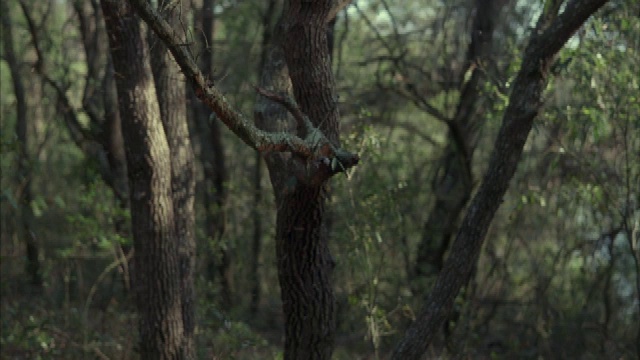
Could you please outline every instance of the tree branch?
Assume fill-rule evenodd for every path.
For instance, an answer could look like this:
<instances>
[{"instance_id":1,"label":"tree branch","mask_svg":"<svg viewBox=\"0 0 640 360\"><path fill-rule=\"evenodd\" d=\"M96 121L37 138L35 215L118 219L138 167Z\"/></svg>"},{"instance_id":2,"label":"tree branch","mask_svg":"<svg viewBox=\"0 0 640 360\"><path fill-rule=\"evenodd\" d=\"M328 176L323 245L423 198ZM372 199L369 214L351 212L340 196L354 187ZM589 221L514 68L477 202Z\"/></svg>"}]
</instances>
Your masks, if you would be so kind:
<instances>
[{"instance_id":1,"label":"tree branch","mask_svg":"<svg viewBox=\"0 0 640 360\"><path fill-rule=\"evenodd\" d=\"M524 53L522 65L513 85L509 103L504 115L503 122L494 146L487 171L478 192L470 205L449 255L432 291L426 300L423 308L394 351L392 359L419 359L426 351L433 338L446 320L453 307L454 302L459 291L468 281L477 258L480 253L488 229L515 172L525 143L534 121L542 105L541 97L544 90L549 69L556 54L579 27L597 10L605 4L608 0L573 0L568 3L564 12L555 18L547 28L545 22L539 22Z\"/></svg>"},{"instance_id":2,"label":"tree branch","mask_svg":"<svg viewBox=\"0 0 640 360\"><path fill-rule=\"evenodd\" d=\"M226 126L247 145L261 152L278 151L289 151L308 160L318 160L325 157L332 161L336 159L344 165L353 166L357 164L358 156L341 149L336 149L322 132L314 127L313 133L320 136L301 138L295 134L285 133L272 133L257 128L253 122L233 108L221 92L207 80L196 64L192 56L182 40L171 27L146 0L128 0L141 17L166 45L186 77L194 88L196 96L209 107ZM345 154L351 155L345 158Z\"/></svg>"}]
</instances>

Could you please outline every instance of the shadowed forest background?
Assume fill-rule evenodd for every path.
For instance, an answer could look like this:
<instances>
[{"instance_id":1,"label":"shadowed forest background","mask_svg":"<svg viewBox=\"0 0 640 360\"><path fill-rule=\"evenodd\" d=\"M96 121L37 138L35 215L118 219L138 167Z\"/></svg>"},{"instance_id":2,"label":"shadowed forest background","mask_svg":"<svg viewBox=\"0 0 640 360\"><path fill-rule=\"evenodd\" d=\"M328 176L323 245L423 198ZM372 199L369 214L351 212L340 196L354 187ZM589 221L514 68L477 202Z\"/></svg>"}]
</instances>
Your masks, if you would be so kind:
<instances>
[{"instance_id":1,"label":"shadowed forest background","mask_svg":"<svg viewBox=\"0 0 640 360\"><path fill-rule=\"evenodd\" d=\"M489 166L503 118L516 95L511 93L530 40L568 6L561 1L513 1L355 0L342 4L326 26L326 46L332 78L324 88L331 88L340 129L315 118L314 98L302 99L291 52L296 50L280 21L285 0L190 0L168 8L152 2L176 32L211 86L259 128L280 133L306 124L282 107L290 92L312 123L338 150L330 160L333 178L322 178L322 219L318 236L327 240L331 254L320 265L332 268L328 290L335 299L335 330L326 356L337 359L387 359L417 318L449 256L457 256L452 245ZM515 173L486 234L486 239L443 325L436 330L426 358L631 359L640 356L640 20L640 4L634 0L610 0L573 34L547 68L546 86ZM113 57L115 39L104 14L110 1L52 1L2 0L2 57L0 77L0 207L0 274L1 316L0 359L139 359L138 308L133 298L137 286L134 238L131 213L139 194L127 164L133 157L122 104L122 58ZM295 174L295 153L288 161L249 143L202 103L160 38L142 23L143 61L156 86L159 130L167 134L166 164L176 221L173 236L194 239L193 297L181 272L174 284L184 303L193 304L193 359L282 359L289 350L283 312L289 286L281 260L283 231L287 209L300 187L313 188L313 178L281 175L280 166ZM280 72L283 51L293 83ZM192 249L180 242L173 251L187 257ZM355 160L339 151L343 148L356 155ZM172 114L182 105L184 114Z\"/></svg>"}]
</instances>

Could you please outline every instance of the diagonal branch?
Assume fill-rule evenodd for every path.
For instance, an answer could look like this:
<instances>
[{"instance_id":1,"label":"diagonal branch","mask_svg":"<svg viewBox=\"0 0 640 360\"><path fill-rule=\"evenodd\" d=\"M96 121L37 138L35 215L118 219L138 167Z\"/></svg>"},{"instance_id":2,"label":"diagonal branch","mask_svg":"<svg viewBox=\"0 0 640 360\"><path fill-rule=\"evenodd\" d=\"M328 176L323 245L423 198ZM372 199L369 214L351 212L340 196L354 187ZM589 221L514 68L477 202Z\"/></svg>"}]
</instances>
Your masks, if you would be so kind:
<instances>
[{"instance_id":1,"label":"diagonal branch","mask_svg":"<svg viewBox=\"0 0 640 360\"><path fill-rule=\"evenodd\" d=\"M561 14L546 27L546 22L539 22L531 37L523 56L522 64L512 88L509 104L505 112L484 179L467 212L441 272L421 311L394 351L391 359L419 359L426 351L430 343L450 314L457 295L471 275L476 260L480 253L489 227L516 170L526 141L535 119L542 105L542 95L553 59L566 42L589 17L607 2L607 0L571 0Z\"/></svg>"},{"instance_id":2,"label":"diagonal branch","mask_svg":"<svg viewBox=\"0 0 640 360\"><path fill-rule=\"evenodd\" d=\"M358 156L342 149L336 149L322 132L318 129L314 129L313 133L320 134L318 144L317 137L303 139L295 134L267 132L256 127L254 123L234 108L215 85L211 85L198 67L191 54L178 34L157 12L147 0L129 0L139 15L166 45L186 77L194 88L196 96L209 107L228 128L245 143L260 152L279 151L289 151L308 160L320 160L326 157L332 162L337 159L343 165L355 166L358 161Z\"/></svg>"}]
</instances>

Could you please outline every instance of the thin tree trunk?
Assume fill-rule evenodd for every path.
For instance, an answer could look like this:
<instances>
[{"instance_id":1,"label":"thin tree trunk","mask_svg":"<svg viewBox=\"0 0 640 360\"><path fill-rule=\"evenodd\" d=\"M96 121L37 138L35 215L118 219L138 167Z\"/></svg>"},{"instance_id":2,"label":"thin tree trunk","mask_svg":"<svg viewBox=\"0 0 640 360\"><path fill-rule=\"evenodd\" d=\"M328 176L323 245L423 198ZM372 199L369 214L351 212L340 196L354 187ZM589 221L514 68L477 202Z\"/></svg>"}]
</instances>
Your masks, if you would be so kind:
<instances>
[{"instance_id":1,"label":"thin tree trunk","mask_svg":"<svg viewBox=\"0 0 640 360\"><path fill-rule=\"evenodd\" d=\"M262 202L262 188L261 184L262 180L262 157L260 153L256 151L255 158L253 185L254 196L253 203L253 223L254 227L251 245L252 252L251 256L250 273L249 277L251 280L250 291L251 297L249 307L249 313L254 317L257 315L261 299L261 281L259 267L262 244L262 217L259 210Z\"/></svg>"},{"instance_id":2,"label":"thin tree trunk","mask_svg":"<svg viewBox=\"0 0 640 360\"><path fill-rule=\"evenodd\" d=\"M260 301L261 287L259 268L259 259L261 254L262 232L262 218L259 210L262 200L262 190L261 186L262 176L262 155L256 150L256 157L253 182L254 192L254 203L253 213L254 231L252 239L252 254L253 258L251 263L250 276L252 282L251 287L251 293L250 312L253 316L257 314ZM276 12L276 0L269 0L264 11L262 19L263 34L262 38L261 51L258 73L261 80L261 86L264 88L270 87L274 90L283 90L286 92L287 85L284 84L285 89L279 89L272 81L271 74L267 73L276 70L271 65L267 67L273 39L273 25ZM282 109L277 109L277 112L267 114L263 110L270 105L266 102L269 101L258 95L255 105L254 112L254 121L259 125L266 123L272 123L274 124L278 122L278 115L286 119L287 115ZM285 69L280 69L284 71L284 78L289 77ZM281 53L279 57L281 61L283 61Z\"/></svg>"},{"instance_id":3,"label":"thin tree trunk","mask_svg":"<svg viewBox=\"0 0 640 360\"><path fill-rule=\"evenodd\" d=\"M205 176L204 182L205 224L208 254L207 261L207 278L211 281L217 281L220 286L220 306L224 309L230 309L232 305L231 275L230 268L231 260L228 248L223 244L225 231L226 186L227 174L220 125L218 121L210 119L211 110L205 105L195 99L195 109L196 125L199 129L201 150L200 156ZM204 0L198 15L194 18L196 29L201 29L198 33L199 50L198 63L201 70L213 80L213 43L215 27L215 20L214 11L216 2L212 0Z\"/></svg>"},{"instance_id":4,"label":"thin tree trunk","mask_svg":"<svg viewBox=\"0 0 640 360\"><path fill-rule=\"evenodd\" d=\"M555 18L556 14L543 14L532 34L528 45L524 53L521 68L512 86L510 101L503 118L503 123L497 137L486 174L478 191L471 204L441 272L432 291L426 300L423 308L393 353L392 359L419 359L426 351L434 336L449 316L455 299L459 291L467 282L481 250L489 226L515 172L526 140L542 104L541 97L545 86L549 68L555 56L565 43L590 15L600 8L608 0L573 0L567 4L564 12Z\"/></svg>"},{"instance_id":5,"label":"thin tree trunk","mask_svg":"<svg viewBox=\"0 0 640 360\"><path fill-rule=\"evenodd\" d=\"M120 208L124 210L129 208L129 187L127 177L126 157L122 132L122 126L118 106L117 92L115 82L115 77L112 60L109 57L103 82L102 91L104 106L104 136L103 145L106 149L107 157L111 170L113 181L111 186L113 190ZM124 218L118 218L115 225L116 231L120 234L125 234L128 230L124 224Z\"/></svg>"},{"instance_id":6,"label":"thin tree trunk","mask_svg":"<svg viewBox=\"0 0 640 360\"><path fill-rule=\"evenodd\" d=\"M26 247L26 271L30 283L37 287L42 287L41 269L39 257L39 249L35 235L31 227L33 216L31 208L32 195L31 190L31 175L28 146L27 106L25 89L23 84L18 61L15 54L13 41L12 24L10 17L10 10L5 1L1 3L0 8L3 36L4 55L8 63L16 99L17 114L16 123L16 135L19 144L17 162L17 182L21 190L18 197L19 211L19 218Z\"/></svg>"},{"instance_id":7,"label":"thin tree trunk","mask_svg":"<svg viewBox=\"0 0 640 360\"><path fill-rule=\"evenodd\" d=\"M215 86L207 83L204 76L196 66L191 56L180 45L180 39L166 22L143 0L131 0L142 17L169 46L184 74L192 83L199 99L206 103L229 128L245 143L266 154L278 152L277 160L285 166L270 172L278 206L276 238L276 251L285 319L285 359L329 359L333 350L335 333L335 301L330 279L334 263L329 252L326 230L323 219L326 196L325 186L330 177L359 163L359 156L341 148L338 139L338 110L334 78L332 73L327 44L326 27L334 1L293 2L284 14L282 26L286 64L289 69L297 103L267 89L257 89L262 95L285 106L295 115L297 130L295 134L265 131L250 122L230 105ZM280 61L272 65L284 68L285 64Z\"/></svg>"},{"instance_id":8,"label":"thin tree trunk","mask_svg":"<svg viewBox=\"0 0 640 360\"><path fill-rule=\"evenodd\" d=\"M86 152L86 156L106 157L106 163L101 172L102 177L106 184L110 186L114 193L116 200L116 205L121 211L114 217L114 228L116 233L123 238L129 238L130 234L125 215L125 211L129 209L128 184L124 143L118 107L116 88L113 67L108 47L108 41L104 27L99 2L77 0L72 3L78 17L87 65L87 73L83 95L82 104L84 110L88 115L92 123L91 129L101 129L93 132L92 136L102 147L96 149L96 155ZM131 250L131 244L116 243L120 256L123 288L126 293L131 289L130 265L131 257L127 261L127 255Z\"/></svg>"},{"instance_id":9,"label":"thin tree trunk","mask_svg":"<svg viewBox=\"0 0 640 360\"><path fill-rule=\"evenodd\" d=\"M184 298L181 293L183 282L181 247L176 238L176 225L174 214L170 149L160 119L160 112L149 61L149 53L141 29L140 22L127 2L103 0L102 4L116 76L118 99L124 137L130 188L131 214L135 254L134 258L135 288L140 327L140 353L142 359L187 359L194 355L192 343L184 337L189 325L184 323Z\"/></svg>"},{"instance_id":10,"label":"thin tree trunk","mask_svg":"<svg viewBox=\"0 0 640 360\"><path fill-rule=\"evenodd\" d=\"M166 47L155 35L150 35L153 42L151 49L151 63L164 131L169 146L171 163L171 180L174 216L175 235L178 246L180 281L180 293L182 297L182 319L184 328L182 349L184 358L195 358L195 344L194 340L195 322L195 304L194 281L196 246L194 236L195 217L194 210L195 177L194 168L194 157L191 145L187 119L186 96L186 86L179 69ZM180 9L176 8L178 3L162 2L159 11L175 29L179 29L182 22Z\"/></svg>"},{"instance_id":11,"label":"thin tree trunk","mask_svg":"<svg viewBox=\"0 0 640 360\"><path fill-rule=\"evenodd\" d=\"M455 233L458 220L471 195L473 189L472 158L477 145L482 121L482 117L485 108L481 102L483 86L485 85L488 61L491 54L493 33L500 9L501 2L492 0L477 0L476 5L476 14L471 34L471 41L462 73L471 72L470 80L463 84L455 115L451 123L456 129L450 129L445 150L438 162L439 166L438 177L434 180L433 189L436 196L436 202L424 226L422 238L418 248L414 272L414 293L423 294L427 289L418 284L427 277L437 275L442 268L445 254Z\"/></svg>"}]
</instances>

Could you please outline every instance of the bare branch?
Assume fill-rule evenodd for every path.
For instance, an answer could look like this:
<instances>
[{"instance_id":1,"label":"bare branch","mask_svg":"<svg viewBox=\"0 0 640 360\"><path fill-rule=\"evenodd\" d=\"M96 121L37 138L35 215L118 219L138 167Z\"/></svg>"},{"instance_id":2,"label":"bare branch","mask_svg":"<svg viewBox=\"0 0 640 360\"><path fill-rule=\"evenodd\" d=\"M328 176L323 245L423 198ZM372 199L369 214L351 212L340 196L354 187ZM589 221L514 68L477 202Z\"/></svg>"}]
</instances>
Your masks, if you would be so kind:
<instances>
[{"instance_id":1,"label":"bare branch","mask_svg":"<svg viewBox=\"0 0 640 360\"><path fill-rule=\"evenodd\" d=\"M231 105L215 85L211 85L196 64L189 50L183 46L184 42L164 19L152 7L148 1L142 0L129 0L139 15L166 45L181 69L183 73L193 86L196 96L207 105L228 128L245 143L255 149L262 152L275 151L289 151L308 160L316 160L326 157L332 161L335 159L344 165L354 166L357 162L358 156L341 149L336 149L319 129L314 128L310 134L320 134L320 143L317 142L318 136L308 136L304 140L295 134L267 132L256 127L254 123L235 109ZM304 115L301 116L304 122Z\"/></svg>"}]
</instances>

